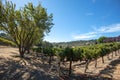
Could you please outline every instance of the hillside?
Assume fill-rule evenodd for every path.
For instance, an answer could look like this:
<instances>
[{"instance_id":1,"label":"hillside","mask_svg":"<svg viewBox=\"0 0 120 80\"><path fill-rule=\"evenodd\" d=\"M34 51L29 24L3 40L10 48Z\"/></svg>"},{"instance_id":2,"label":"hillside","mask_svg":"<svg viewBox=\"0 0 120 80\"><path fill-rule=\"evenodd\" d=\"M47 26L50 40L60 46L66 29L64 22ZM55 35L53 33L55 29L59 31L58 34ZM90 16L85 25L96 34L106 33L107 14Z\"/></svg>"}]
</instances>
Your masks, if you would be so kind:
<instances>
[{"instance_id":1,"label":"hillside","mask_svg":"<svg viewBox=\"0 0 120 80\"><path fill-rule=\"evenodd\" d=\"M96 40L80 40L76 41L64 42L52 43L54 46L65 46L63 47L70 46L78 46L89 45L97 43L96 42Z\"/></svg>"},{"instance_id":2,"label":"hillside","mask_svg":"<svg viewBox=\"0 0 120 80\"><path fill-rule=\"evenodd\" d=\"M78 62L73 62L73 71L74 75L70 77L70 78L66 76L67 77L58 77L56 61L52 61L52 66L48 66L50 65L47 63L48 60L43 61L45 62L43 65L42 60L40 57L35 57L32 55L28 55L26 56L30 56L23 60L18 57L18 50L17 48L5 47L1 46L3 47L0 47L0 79L3 80L9 80L7 79L16 80L14 79L23 80L56 80L88 80L88 79L95 80L119 80L120 76L120 70L119 72L120 66L120 60L119 56L115 56L114 54L114 58L110 60L109 61L106 55L105 57L105 61L104 65L101 61L101 58L98 59L98 64L97 68L94 68L94 61L93 61L89 64L89 68L85 74L84 72L85 64L81 64L78 60ZM66 67L68 66L68 62L66 62L66 64L64 66L66 65ZM55 57L54 59L56 59ZM120 53L119 54L120 56ZM46 58L47 60L47 57Z\"/></svg>"}]
</instances>

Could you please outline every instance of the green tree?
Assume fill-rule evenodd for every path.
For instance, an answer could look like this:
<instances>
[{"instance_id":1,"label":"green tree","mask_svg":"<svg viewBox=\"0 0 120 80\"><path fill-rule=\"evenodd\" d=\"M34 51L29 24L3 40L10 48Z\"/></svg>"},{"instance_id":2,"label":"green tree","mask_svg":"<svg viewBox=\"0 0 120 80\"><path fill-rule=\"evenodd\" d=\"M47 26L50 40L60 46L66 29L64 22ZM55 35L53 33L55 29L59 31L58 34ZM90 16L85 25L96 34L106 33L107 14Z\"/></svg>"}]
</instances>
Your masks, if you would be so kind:
<instances>
[{"instance_id":1,"label":"green tree","mask_svg":"<svg viewBox=\"0 0 120 80\"><path fill-rule=\"evenodd\" d=\"M42 7L41 4L39 4L36 6L35 6L31 3L29 3L22 8L18 10L15 9L16 5L11 2L6 2L4 5L0 0L0 31L2 31L8 35L11 39L11 41L15 43L19 49L20 57L24 58L24 53L27 51L29 51L31 47L39 42L41 38L42 39L45 35L45 34L49 33L51 28L52 28L53 25L52 20L53 20L52 17L53 17L51 13L49 16L45 8Z\"/></svg>"},{"instance_id":2,"label":"green tree","mask_svg":"<svg viewBox=\"0 0 120 80\"><path fill-rule=\"evenodd\" d=\"M106 38L105 36L101 36L97 41L99 43L103 43Z\"/></svg>"},{"instance_id":3,"label":"green tree","mask_svg":"<svg viewBox=\"0 0 120 80\"><path fill-rule=\"evenodd\" d=\"M71 75L72 71L72 66L73 54L73 49L70 47L66 47L64 51L64 55L65 53L68 61L69 59L69 77Z\"/></svg>"}]
</instances>

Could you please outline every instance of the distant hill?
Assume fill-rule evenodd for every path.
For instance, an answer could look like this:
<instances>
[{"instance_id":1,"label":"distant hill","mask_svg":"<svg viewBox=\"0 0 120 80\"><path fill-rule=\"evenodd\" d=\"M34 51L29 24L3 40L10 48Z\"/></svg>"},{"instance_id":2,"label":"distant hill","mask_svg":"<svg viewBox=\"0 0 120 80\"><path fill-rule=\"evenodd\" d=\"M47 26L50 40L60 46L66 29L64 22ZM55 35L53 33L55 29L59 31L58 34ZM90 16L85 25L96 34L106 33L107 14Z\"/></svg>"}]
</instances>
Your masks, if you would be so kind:
<instances>
[{"instance_id":1,"label":"distant hill","mask_svg":"<svg viewBox=\"0 0 120 80\"><path fill-rule=\"evenodd\" d=\"M95 44L97 40L77 40L79 41L75 41L65 42L53 43L52 44L57 47L60 46L64 47L68 46L72 47L70 46L77 46L90 45Z\"/></svg>"},{"instance_id":2,"label":"distant hill","mask_svg":"<svg viewBox=\"0 0 120 80\"><path fill-rule=\"evenodd\" d=\"M69 47L75 46L79 46L88 45L92 45L100 42L97 42L98 39L95 39L93 40L81 40L75 41L65 42L53 43L52 42L53 46L60 47L60 46L62 47L71 46ZM103 43L114 42L120 42L120 36L116 36L118 37L106 37L103 41Z\"/></svg>"},{"instance_id":3,"label":"distant hill","mask_svg":"<svg viewBox=\"0 0 120 80\"><path fill-rule=\"evenodd\" d=\"M120 42L120 35L116 37L107 37L105 40L104 38L104 42Z\"/></svg>"}]
</instances>

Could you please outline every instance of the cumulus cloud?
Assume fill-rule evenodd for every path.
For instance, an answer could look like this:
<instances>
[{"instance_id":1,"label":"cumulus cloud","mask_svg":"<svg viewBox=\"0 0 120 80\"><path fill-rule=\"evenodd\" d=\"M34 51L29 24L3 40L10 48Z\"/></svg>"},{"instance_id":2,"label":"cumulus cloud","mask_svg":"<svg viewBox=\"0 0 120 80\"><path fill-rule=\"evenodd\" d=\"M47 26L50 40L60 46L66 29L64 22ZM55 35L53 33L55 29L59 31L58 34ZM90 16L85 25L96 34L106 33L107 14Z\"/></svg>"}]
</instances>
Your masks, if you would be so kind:
<instances>
[{"instance_id":1,"label":"cumulus cloud","mask_svg":"<svg viewBox=\"0 0 120 80\"><path fill-rule=\"evenodd\" d=\"M72 36L74 40L75 38L76 40L79 39L83 39L81 40L86 39L91 39L99 36L104 33L111 33L116 32L120 32L120 23L118 24L114 24L106 26L102 26L98 28L93 28L95 29L91 32L86 33Z\"/></svg>"}]
</instances>

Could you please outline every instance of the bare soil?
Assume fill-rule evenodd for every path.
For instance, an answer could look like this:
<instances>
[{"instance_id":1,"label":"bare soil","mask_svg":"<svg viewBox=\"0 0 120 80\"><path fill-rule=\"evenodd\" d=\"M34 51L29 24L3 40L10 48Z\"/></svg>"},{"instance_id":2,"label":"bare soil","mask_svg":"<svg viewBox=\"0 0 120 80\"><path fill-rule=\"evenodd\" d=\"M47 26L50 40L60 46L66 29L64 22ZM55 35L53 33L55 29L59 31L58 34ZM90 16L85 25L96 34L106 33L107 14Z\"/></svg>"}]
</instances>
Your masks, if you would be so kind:
<instances>
[{"instance_id":1,"label":"bare soil","mask_svg":"<svg viewBox=\"0 0 120 80\"><path fill-rule=\"evenodd\" d=\"M90 62L88 69L86 73L84 72L85 68L85 64L83 64L81 65L82 62L78 61L77 62L73 62L72 69L72 74L74 74L74 76L62 78L60 78L57 76L58 72L55 69L57 66L53 61L52 66L49 65L47 61L41 61L41 57L38 57L38 58L30 56L24 60L18 57L19 55L18 48L7 47L5 46L0 46L0 80L120 80L120 59L119 57L120 53L116 53L119 55L117 56L114 55L112 59L112 52L110 55L110 60L108 60L107 56L104 57L105 61L105 63L102 63L101 57L97 60L98 64L96 68L94 67L95 63L94 61ZM67 61L66 66L68 66L68 62Z\"/></svg>"},{"instance_id":2,"label":"bare soil","mask_svg":"<svg viewBox=\"0 0 120 80\"><path fill-rule=\"evenodd\" d=\"M111 55L112 57L112 54L110 54L110 58L111 56L110 61L107 56L104 57L105 63L102 63L102 59L100 57L97 61L97 66L95 69L95 61L90 62L90 64L89 64L87 72L85 74L88 75L89 75L93 76L91 75L99 77L103 77L114 80L120 80L120 60L119 55L120 55L119 53L116 57L115 54L112 59ZM84 69L85 71L85 65L75 66L76 65L80 64L80 62L76 62L72 65L76 68L72 68L74 69L74 73L77 74L84 74Z\"/></svg>"},{"instance_id":3,"label":"bare soil","mask_svg":"<svg viewBox=\"0 0 120 80\"><path fill-rule=\"evenodd\" d=\"M18 52L18 48L14 48L7 46L0 46L0 56L6 58L12 58L12 56L18 55L19 51Z\"/></svg>"}]
</instances>

